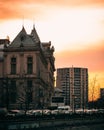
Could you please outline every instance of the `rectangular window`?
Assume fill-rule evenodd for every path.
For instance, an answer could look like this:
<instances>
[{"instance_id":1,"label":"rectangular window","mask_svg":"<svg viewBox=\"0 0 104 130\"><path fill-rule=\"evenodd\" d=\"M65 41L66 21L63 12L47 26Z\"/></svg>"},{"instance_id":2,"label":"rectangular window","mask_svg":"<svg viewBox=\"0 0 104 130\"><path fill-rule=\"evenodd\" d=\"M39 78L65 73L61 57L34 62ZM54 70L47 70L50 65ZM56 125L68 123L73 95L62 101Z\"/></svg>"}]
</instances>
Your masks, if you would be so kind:
<instances>
[{"instance_id":1,"label":"rectangular window","mask_svg":"<svg viewBox=\"0 0 104 130\"><path fill-rule=\"evenodd\" d=\"M33 85L32 80L28 80L27 83L27 99L28 103L31 103L32 101L32 83Z\"/></svg>"},{"instance_id":2,"label":"rectangular window","mask_svg":"<svg viewBox=\"0 0 104 130\"><path fill-rule=\"evenodd\" d=\"M12 103L16 103L16 93L15 92L11 92L10 99L11 104Z\"/></svg>"},{"instance_id":3,"label":"rectangular window","mask_svg":"<svg viewBox=\"0 0 104 130\"><path fill-rule=\"evenodd\" d=\"M11 74L16 74L16 58L11 58Z\"/></svg>"},{"instance_id":4,"label":"rectangular window","mask_svg":"<svg viewBox=\"0 0 104 130\"><path fill-rule=\"evenodd\" d=\"M32 80L28 80L27 83L27 88L29 91L32 87Z\"/></svg>"},{"instance_id":5,"label":"rectangular window","mask_svg":"<svg viewBox=\"0 0 104 130\"><path fill-rule=\"evenodd\" d=\"M64 97L52 97L52 103L64 103Z\"/></svg>"},{"instance_id":6,"label":"rectangular window","mask_svg":"<svg viewBox=\"0 0 104 130\"><path fill-rule=\"evenodd\" d=\"M10 93L9 96L11 104L12 103L16 103L16 81L12 80L10 84L9 88L10 92L9 90Z\"/></svg>"},{"instance_id":7,"label":"rectangular window","mask_svg":"<svg viewBox=\"0 0 104 130\"><path fill-rule=\"evenodd\" d=\"M27 72L28 74L32 74L33 72L33 58L32 57L28 57L27 60Z\"/></svg>"},{"instance_id":8,"label":"rectangular window","mask_svg":"<svg viewBox=\"0 0 104 130\"><path fill-rule=\"evenodd\" d=\"M16 91L16 81L14 80L12 80L10 86L11 91Z\"/></svg>"},{"instance_id":9,"label":"rectangular window","mask_svg":"<svg viewBox=\"0 0 104 130\"><path fill-rule=\"evenodd\" d=\"M32 102L32 92L27 92L27 100L28 104Z\"/></svg>"}]
</instances>

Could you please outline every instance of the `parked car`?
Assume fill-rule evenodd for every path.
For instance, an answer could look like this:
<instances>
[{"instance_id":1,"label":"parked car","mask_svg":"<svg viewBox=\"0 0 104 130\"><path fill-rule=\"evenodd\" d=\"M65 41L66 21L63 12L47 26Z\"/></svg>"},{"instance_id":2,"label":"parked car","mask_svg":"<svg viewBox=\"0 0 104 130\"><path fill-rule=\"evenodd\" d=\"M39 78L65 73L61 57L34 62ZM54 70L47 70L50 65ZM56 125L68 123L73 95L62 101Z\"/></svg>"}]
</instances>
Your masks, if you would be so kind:
<instances>
[{"instance_id":1,"label":"parked car","mask_svg":"<svg viewBox=\"0 0 104 130\"><path fill-rule=\"evenodd\" d=\"M26 113L27 116L32 116L33 114L33 110L27 110Z\"/></svg>"},{"instance_id":2,"label":"parked car","mask_svg":"<svg viewBox=\"0 0 104 130\"><path fill-rule=\"evenodd\" d=\"M104 109L98 109L98 113L100 113L104 114Z\"/></svg>"},{"instance_id":3,"label":"parked car","mask_svg":"<svg viewBox=\"0 0 104 130\"><path fill-rule=\"evenodd\" d=\"M43 115L50 115L51 114L51 110L47 109L43 109L42 112Z\"/></svg>"},{"instance_id":4,"label":"parked car","mask_svg":"<svg viewBox=\"0 0 104 130\"><path fill-rule=\"evenodd\" d=\"M84 110L82 109L76 109L75 112L77 114L83 114L84 112Z\"/></svg>"},{"instance_id":5,"label":"parked car","mask_svg":"<svg viewBox=\"0 0 104 130\"><path fill-rule=\"evenodd\" d=\"M42 110L37 109L35 110L29 110L27 111L27 115L33 115L37 116L42 115Z\"/></svg>"},{"instance_id":6,"label":"parked car","mask_svg":"<svg viewBox=\"0 0 104 130\"><path fill-rule=\"evenodd\" d=\"M58 109L60 114L72 114L72 108L71 110L70 106L59 106Z\"/></svg>"},{"instance_id":7,"label":"parked car","mask_svg":"<svg viewBox=\"0 0 104 130\"><path fill-rule=\"evenodd\" d=\"M7 116L20 116L25 115L25 111L21 110L9 110Z\"/></svg>"},{"instance_id":8,"label":"parked car","mask_svg":"<svg viewBox=\"0 0 104 130\"><path fill-rule=\"evenodd\" d=\"M51 113L53 115L58 115L59 114L59 110L55 109L56 110L52 110Z\"/></svg>"}]
</instances>

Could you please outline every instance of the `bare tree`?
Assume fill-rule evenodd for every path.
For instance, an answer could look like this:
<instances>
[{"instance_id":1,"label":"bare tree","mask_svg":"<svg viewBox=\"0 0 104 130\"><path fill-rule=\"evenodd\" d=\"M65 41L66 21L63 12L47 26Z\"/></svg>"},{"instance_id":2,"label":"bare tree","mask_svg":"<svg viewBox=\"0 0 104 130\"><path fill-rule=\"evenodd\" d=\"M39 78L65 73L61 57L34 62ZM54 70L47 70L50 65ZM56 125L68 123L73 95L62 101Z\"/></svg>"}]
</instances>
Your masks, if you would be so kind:
<instances>
[{"instance_id":1,"label":"bare tree","mask_svg":"<svg viewBox=\"0 0 104 130\"><path fill-rule=\"evenodd\" d=\"M90 85L89 89L89 93L90 97L89 97L92 103L92 107L94 108L94 102L97 98L99 95L100 85L98 84L97 75L95 75L91 81L90 79L90 82L89 87Z\"/></svg>"}]
</instances>

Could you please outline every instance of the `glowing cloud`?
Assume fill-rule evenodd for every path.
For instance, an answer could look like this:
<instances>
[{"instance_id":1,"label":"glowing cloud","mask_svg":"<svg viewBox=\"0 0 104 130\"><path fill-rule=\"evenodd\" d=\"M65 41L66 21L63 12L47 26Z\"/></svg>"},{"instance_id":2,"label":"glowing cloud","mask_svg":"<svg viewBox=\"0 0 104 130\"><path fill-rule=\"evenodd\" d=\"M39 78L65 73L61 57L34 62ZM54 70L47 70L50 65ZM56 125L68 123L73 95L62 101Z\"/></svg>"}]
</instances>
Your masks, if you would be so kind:
<instances>
[{"instance_id":1,"label":"glowing cloud","mask_svg":"<svg viewBox=\"0 0 104 130\"><path fill-rule=\"evenodd\" d=\"M72 0L54 0L56 1L52 0L24 0L0 0L0 18L3 19L8 19L15 18L13 19L20 18L23 16L25 16L25 18L31 18L31 15L33 18L33 15L37 16L41 14L44 14L44 9L46 10L51 7L55 7L56 5L56 9L58 7L73 7L78 6L76 7L81 6L92 6L97 7L102 6L103 8L104 4L104 1L102 0L74 0L70 1Z\"/></svg>"},{"instance_id":2,"label":"glowing cloud","mask_svg":"<svg viewBox=\"0 0 104 130\"><path fill-rule=\"evenodd\" d=\"M103 43L98 46L93 46L89 48L81 50L78 50L74 51L76 50L70 51L72 50L67 51L63 51L58 53L56 53L55 57L56 55L56 65L57 67L61 67L62 65L62 67L66 66L66 67L74 65L74 66L85 67L89 68L89 71L92 72L102 72L102 69L104 72L104 45L103 45L104 43Z\"/></svg>"},{"instance_id":3,"label":"glowing cloud","mask_svg":"<svg viewBox=\"0 0 104 130\"><path fill-rule=\"evenodd\" d=\"M27 33L30 33L31 30L33 25L34 20L36 24L36 28L40 37L41 41L52 41L52 45L54 45L55 49L55 59L56 68L63 67L77 66L82 67L87 67L89 70L89 75L93 77L96 73L99 75L99 79L98 79L101 84L101 87L104 87L104 0L0 0L0 38L6 38L7 35L9 35L11 41L15 37L22 28L23 24L26 29Z\"/></svg>"}]
</instances>

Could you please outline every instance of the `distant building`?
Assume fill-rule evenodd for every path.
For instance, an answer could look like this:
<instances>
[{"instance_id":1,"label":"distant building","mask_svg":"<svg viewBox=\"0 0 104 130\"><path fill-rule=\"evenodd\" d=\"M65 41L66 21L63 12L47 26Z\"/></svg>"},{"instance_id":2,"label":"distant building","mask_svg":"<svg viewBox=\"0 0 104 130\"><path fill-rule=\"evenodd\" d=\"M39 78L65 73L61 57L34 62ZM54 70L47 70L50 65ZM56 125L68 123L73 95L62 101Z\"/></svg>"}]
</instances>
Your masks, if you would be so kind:
<instances>
[{"instance_id":1,"label":"distant building","mask_svg":"<svg viewBox=\"0 0 104 130\"><path fill-rule=\"evenodd\" d=\"M62 95L62 90L56 87L55 87L54 91L54 95L52 96L51 103L52 108L53 107L64 106L65 105L65 101L63 96Z\"/></svg>"},{"instance_id":2,"label":"distant building","mask_svg":"<svg viewBox=\"0 0 104 130\"><path fill-rule=\"evenodd\" d=\"M54 96L59 97L60 95L61 97L63 92L62 89L60 89L56 87L55 86L54 92Z\"/></svg>"},{"instance_id":3,"label":"distant building","mask_svg":"<svg viewBox=\"0 0 104 130\"><path fill-rule=\"evenodd\" d=\"M57 70L56 85L58 88L62 89L63 93L62 92L62 96L64 96L65 100L65 105L69 105L72 109L77 108L83 108L83 109L87 106L88 100L88 69L86 68L70 67L72 68L58 68Z\"/></svg>"},{"instance_id":4,"label":"distant building","mask_svg":"<svg viewBox=\"0 0 104 130\"><path fill-rule=\"evenodd\" d=\"M54 51L54 47L52 46L50 41L45 43L41 42L34 26L32 32L31 30L31 34L27 34L24 27L22 29L11 43L10 44L9 39L1 39L0 42L1 47L0 54L0 106L5 106L12 109L17 109L17 108L21 109L28 108L37 108L46 107L50 105L51 105L51 98L53 94L54 90L54 78L55 64L54 66L55 59L53 55ZM2 46L4 43L4 47Z\"/></svg>"}]
</instances>

